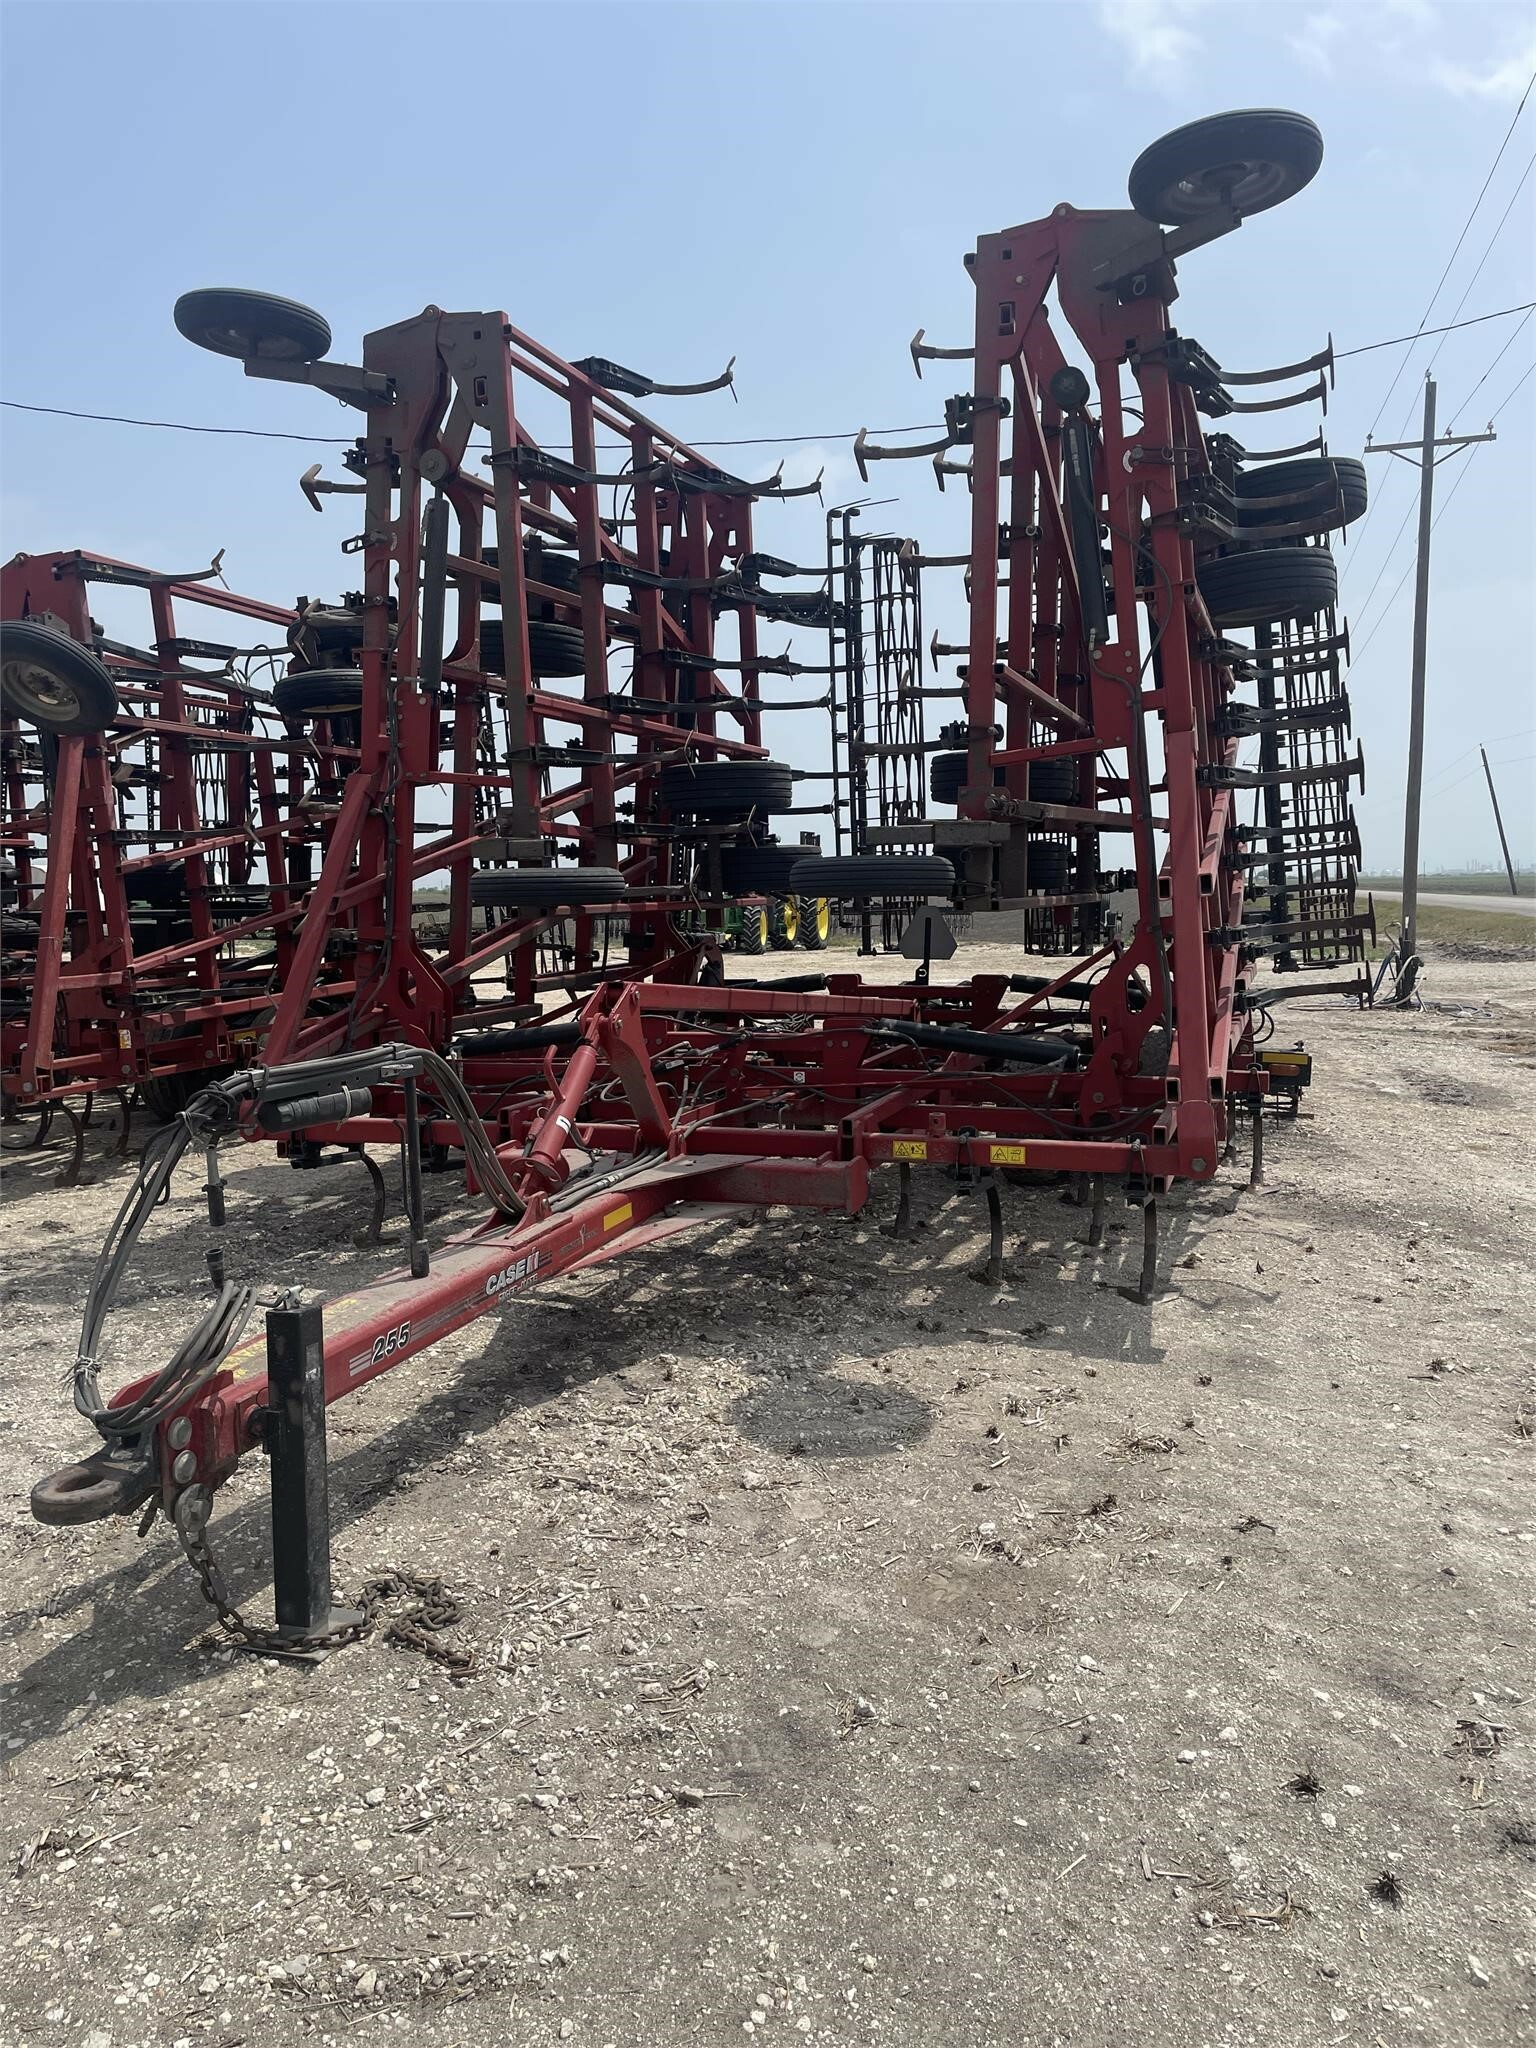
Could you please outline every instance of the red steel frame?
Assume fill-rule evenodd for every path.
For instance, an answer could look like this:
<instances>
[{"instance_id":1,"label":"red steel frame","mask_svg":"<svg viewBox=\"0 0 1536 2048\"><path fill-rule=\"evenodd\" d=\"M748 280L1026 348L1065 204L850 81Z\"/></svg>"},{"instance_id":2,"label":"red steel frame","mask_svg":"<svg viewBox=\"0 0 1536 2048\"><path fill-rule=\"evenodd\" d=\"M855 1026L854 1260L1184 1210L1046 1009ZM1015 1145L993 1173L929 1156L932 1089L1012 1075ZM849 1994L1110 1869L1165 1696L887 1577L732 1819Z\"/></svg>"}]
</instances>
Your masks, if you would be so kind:
<instances>
[{"instance_id":1,"label":"red steel frame","mask_svg":"<svg viewBox=\"0 0 1536 2048\"><path fill-rule=\"evenodd\" d=\"M271 914L247 927L285 930L300 913L285 895L275 750L283 743L260 713L260 697L221 674L192 668L179 652L175 606L191 603L278 628L277 649L295 613L200 580L165 575L105 556L74 550L17 557L0 570L0 620L47 619L85 646L93 641L91 583L140 587L148 598L151 646L138 655L105 653L123 707L108 733L51 737L10 722L0 732L4 774L3 849L15 866L15 906L40 918L35 961L9 960L0 1080L7 1103L48 1103L105 1089L125 1091L156 1074L226 1066L251 1056L253 1020L270 1001L270 989L224 955L240 927L215 921L208 890L217 882L248 883L266 873L273 886ZM190 938L173 944L136 943L129 903L134 880L184 863ZM140 792L143 816L124 810L115 775ZM36 758L53 753L48 774Z\"/></svg>"},{"instance_id":2,"label":"red steel frame","mask_svg":"<svg viewBox=\"0 0 1536 2048\"><path fill-rule=\"evenodd\" d=\"M332 1305L324 1348L325 1397L332 1400L539 1281L650 1242L727 1204L776 1202L853 1212L867 1200L871 1170L894 1161L993 1176L1018 1167L1124 1181L1133 1199L1151 1203L1173 1178L1213 1175L1236 1107L1267 1092L1247 1008L1243 873L1225 773L1238 746L1217 729L1235 680L1197 586L1195 548L1179 521L1180 485L1207 462L1193 399L1161 358L1172 279L1132 297L1099 286L1105 248L1148 231L1136 216L1061 209L1045 220L983 238L977 248L967 786L948 838L963 870L956 893L977 906L1026 897L1030 831L1131 832L1141 915L1128 946L1112 942L1039 987L992 978L876 989L834 973L819 987L701 986L701 948L658 936L683 897L649 772L686 752L759 753L759 709L742 712L740 740L719 733L714 704L729 693L705 670L700 702L686 705L672 651L709 656L713 620L698 606L687 628L665 600L667 587L709 588L750 549L747 493L714 490L699 458L493 314L427 314L367 339L366 368L393 380L393 402L374 405L354 460L366 483L363 738L266 1049L272 1062L393 1036L411 1045L445 1045L475 969L510 954L509 1020L533 1017L539 993L531 916L473 941L467 882L487 839L474 792L505 789L507 857L526 858L551 834L574 840L586 861L619 861L634 887L626 968L603 970L584 931L590 992L573 1042L557 1051L466 1049L461 1072L524 1208L515 1223L496 1216L437 1251L426 1277L394 1272ZM524 527L579 540L585 669L579 698L533 681L526 634L508 630L503 679L478 664L479 588L499 574L508 622L564 592L527 583ZM1047 387L1067 361L1045 311L1050 287L1098 382L1095 482L1118 606L1101 643L1087 633L1062 477L1062 416ZM269 1397L264 1338L233 1350L182 1414L178 1456L157 1436L165 1502L188 1480L217 1486L258 1439ZM423 485L441 485L459 522L457 631L443 666L456 717L452 771L438 767L443 701L422 679L418 600ZM513 372L558 393L571 410L576 477L562 477L531 450L514 408ZM540 780L544 722L633 737L637 751L551 791ZM636 546L629 561L603 522L594 475L598 427L622 436L631 452ZM358 936L348 1021L310 1012L327 933L345 914ZM384 1084L367 1114L305 1131L309 1144L397 1142L408 1097ZM412 879L449 869L451 946L432 957L410 931ZM502 708L512 742L506 772L478 772L467 708L484 699ZM1008 1045L1007 1032L1054 1033L1059 1062L998 1065L990 1047L942 1037L959 1029ZM1043 806L1028 797L1028 765L1062 757L1080 764L1076 803ZM635 692L661 710L613 708L606 648L615 633L636 644ZM451 789L451 833L419 849L412 823L419 789ZM639 571L633 614L609 606L601 586L614 565ZM475 423L492 439L489 484L462 468ZM428 1143L463 1137L424 1084ZM1151 804L1142 777L1155 721L1163 762ZM1129 364L1141 421L1130 426L1120 382ZM1167 1064L1143 1056L1157 1027L1168 1033ZM635 822L619 816L618 788L636 788ZM754 651L750 604L742 612L740 659ZM485 567L486 514L493 518L498 568Z\"/></svg>"},{"instance_id":3,"label":"red steel frame","mask_svg":"<svg viewBox=\"0 0 1536 2048\"><path fill-rule=\"evenodd\" d=\"M675 920L695 896L673 861L673 837L655 796L654 771L669 760L762 757L761 705L755 693L730 700L739 735L718 729L726 688L710 670L680 666L671 656L709 658L719 610L738 620L732 657L752 676L758 659L754 599L729 594L729 569L751 553L751 488L726 477L590 377L512 327L502 314L429 312L365 338L364 368L389 381L349 462L365 479L362 751L333 828L286 989L264 1043L269 1064L395 1036L439 1046L474 1002L474 975L505 959L508 987L500 1018L533 1016L546 989L591 987L601 975L593 916L576 917L576 969L540 978L535 941L557 921L551 914L515 915L487 934L474 933L469 877L489 854L541 866L553 841L576 849L582 865L619 866L629 884L625 971L691 981L710 945L678 933ZM449 499L458 532L446 565L458 592L455 629L442 661L443 692L418 687L423 504L429 477ZM564 693L534 674L526 628L530 604L553 606L558 622L579 624L586 657L579 692ZM329 936L344 920L357 937L352 1003L343 1019L312 1015L312 994ZM555 395L568 411L574 460L552 463L518 419L517 378ZM635 544L625 548L603 515L598 430L623 437ZM448 874L448 946L434 954L411 930L414 883ZM523 548L527 533L578 547L580 594L530 577ZM501 597L505 675L487 675L478 655L483 592ZM452 817L447 834L419 843L418 799L429 788L446 792ZM574 728L597 756L561 781L551 729ZM632 709L615 694L607 671L611 642L633 645ZM505 764L488 771L476 752L484 712L501 721ZM477 426L490 435L489 481L463 467ZM633 612L610 603L604 583L618 579L635 589ZM451 742L442 728L449 692L454 712ZM620 814L623 792L634 796L634 822ZM486 567L485 546L493 536L499 567ZM623 758L612 749L621 736L635 745Z\"/></svg>"}]
</instances>

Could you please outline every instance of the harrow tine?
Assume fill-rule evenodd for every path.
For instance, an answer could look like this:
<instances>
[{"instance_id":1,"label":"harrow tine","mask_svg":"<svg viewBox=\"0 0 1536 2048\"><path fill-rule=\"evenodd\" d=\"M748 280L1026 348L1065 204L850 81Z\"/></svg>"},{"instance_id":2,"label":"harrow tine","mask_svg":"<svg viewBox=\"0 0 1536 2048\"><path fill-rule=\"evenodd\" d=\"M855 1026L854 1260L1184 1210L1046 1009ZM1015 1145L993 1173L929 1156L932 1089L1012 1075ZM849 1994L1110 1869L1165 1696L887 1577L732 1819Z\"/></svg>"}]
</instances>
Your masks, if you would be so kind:
<instances>
[{"instance_id":1,"label":"harrow tine","mask_svg":"<svg viewBox=\"0 0 1536 2048\"><path fill-rule=\"evenodd\" d=\"M925 329L920 327L912 337L909 347L916 375L921 379L923 360L971 360L974 356L974 346L944 347L925 343Z\"/></svg>"},{"instance_id":2,"label":"harrow tine","mask_svg":"<svg viewBox=\"0 0 1536 2048\"><path fill-rule=\"evenodd\" d=\"M728 388L735 399L734 378L735 355L729 360L724 370L714 378L695 382L670 383L658 381L606 358L591 356L573 360L571 367L608 390L639 399L654 395L673 396L699 395Z\"/></svg>"}]
</instances>

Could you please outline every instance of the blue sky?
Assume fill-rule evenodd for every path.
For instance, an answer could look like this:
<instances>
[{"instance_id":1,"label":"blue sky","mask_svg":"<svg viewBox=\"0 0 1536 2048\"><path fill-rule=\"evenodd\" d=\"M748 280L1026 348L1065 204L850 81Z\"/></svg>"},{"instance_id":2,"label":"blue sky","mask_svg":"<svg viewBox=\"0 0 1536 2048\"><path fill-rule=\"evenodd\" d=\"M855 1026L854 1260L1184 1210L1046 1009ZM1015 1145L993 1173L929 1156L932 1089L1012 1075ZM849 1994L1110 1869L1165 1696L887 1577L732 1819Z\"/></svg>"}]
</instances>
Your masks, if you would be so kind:
<instances>
[{"instance_id":1,"label":"blue sky","mask_svg":"<svg viewBox=\"0 0 1536 2048\"><path fill-rule=\"evenodd\" d=\"M1177 323L1233 369L1293 360L1333 335L1341 350L1415 329L1536 62L1533 11L1522 5L1365 0L1282 9L1198 0L1015 5L277 5L43 5L11 0L4 14L3 395L12 401L343 436L355 421L318 394L243 379L236 366L190 348L171 327L175 296L199 283L251 284L317 305L352 360L364 331L436 304L499 310L564 354L604 353L668 380L711 375L736 354L739 395L653 402L658 417L691 439L815 433L820 443L720 452L742 474L827 472L828 502L858 493L846 435L934 420L965 366L936 365L915 383L906 339L967 340L972 315L962 257L978 234L1040 216L1056 203L1123 205L1125 170L1144 143L1196 115L1251 103L1293 106L1319 121L1328 156L1306 193L1183 263ZM223 549L234 586L279 599L342 588L348 500L316 519L298 495L296 476L323 449L111 427L4 412L3 554L79 545L182 570ZM1497 858L1475 744L1489 740L1520 855L1534 856L1533 377L1505 409L1435 535L1425 865ZM1412 582L1386 605L1409 561L1412 521L1387 561L1413 486L1404 466L1379 457L1370 525L1340 555L1359 659L1350 683L1371 777L1360 811L1371 861L1395 865L1399 846ZM1529 176L1475 280L1472 274L1536 147L1534 93L1428 324L1536 298L1536 172ZM1335 453L1412 428L1431 343L1422 343L1381 411L1401 349L1343 361L1327 427ZM1513 321L1447 336L1435 362L1443 422L1476 431L1532 362L1533 319L1470 399ZM874 471L884 519L941 553L962 545L967 501L916 463ZM761 510L758 545L806 561L821 550L815 502ZM785 721L778 751L812 766L819 735L805 718ZM956 577L934 582L929 615L947 631L960 615Z\"/></svg>"}]
</instances>

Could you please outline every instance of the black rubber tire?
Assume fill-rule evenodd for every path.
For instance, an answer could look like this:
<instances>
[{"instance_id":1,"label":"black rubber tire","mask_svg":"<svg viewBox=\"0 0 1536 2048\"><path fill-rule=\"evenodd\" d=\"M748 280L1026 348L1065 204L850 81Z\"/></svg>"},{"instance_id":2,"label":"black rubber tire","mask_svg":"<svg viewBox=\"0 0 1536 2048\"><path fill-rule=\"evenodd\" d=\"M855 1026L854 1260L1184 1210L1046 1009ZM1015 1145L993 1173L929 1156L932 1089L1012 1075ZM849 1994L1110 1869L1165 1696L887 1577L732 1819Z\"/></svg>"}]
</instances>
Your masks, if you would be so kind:
<instances>
[{"instance_id":1,"label":"black rubber tire","mask_svg":"<svg viewBox=\"0 0 1536 2048\"><path fill-rule=\"evenodd\" d=\"M738 760L734 759L670 765L660 772L660 794L663 805L673 814L718 818L744 818L752 814L771 815L788 812L793 806L792 772L788 765L768 760Z\"/></svg>"},{"instance_id":2,"label":"black rubber tire","mask_svg":"<svg viewBox=\"0 0 1536 2048\"><path fill-rule=\"evenodd\" d=\"M146 870L127 876L124 883L126 899L130 906L143 905L159 910L185 909L189 902L189 892L184 864L175 865Z\"/></svg>"},{"instance_id":3,"label":"black rubber tire","mask_svg":"<svg viewBox=\"0 0 1536 2048\"><path fill-rule=\"evenodd\" d=\"M813 951L825 950L829 942L831 926L830 907L827 897L818 895L805 895L798 898L799 924L798 942L803 949Z\"/></svg>"},{"instance_id":4,"label":"black rubber tire","mask_svg":"<svg viewBox=\"0 0 1536 2048\"><path fill-rule=\"evenodd\" d=\"M1027 885L1030 893L1057 895L1067 893L1070 874L1070 856L1066 848L1055 844L1030 845L1027 858Z\"/></svg>"},{"instance_id":5,"label":"black rubber tire","mask_svg":"<svg viewBox=\"0 0 1536 2048\"><path fill-rule=\"evenodd\" d=\"M791 874L795 866L808 855L805 847L764 846L760 847L730 847L723 849L721 857L722 882L726 893L734 897L750 895L778 895L787 893Z\"/></svg>"},{"instance_id":6,"label":"black rubber tire","mask_svg":"<svg viewBox=\"0 0 1536 2048\"><path fill-rule=\"evenodd\" d=\"M577 557L549 549L542 554L537 575L531 553L525 550L525 575L548 587L575 594L580 592L580 566ZM501 605L501 587L480 583L482 605ZM494 544L482 548L482 558L488 566L499 567L499 550Z\"/></svg>"},{"instance_id":7,"label":"black rubber tire","mask_svg":"<svg viewBox=\"0 0 1536 2048\"><path fill-rule=\"evenodd\" d=\"M320 360L331 347L332 333L326 320L311 308L282 297L236 288L205 288L182 294L176 301L173 318L178 331L197 346L233 358L302 363Z\"/></svg>"},{"instance_id":8,"label":"black rubber tire","mask_svg":"<svg viewBox=\"0 0 1536 2048\"><path fill-rule=\"evenodd\" d=\"M966 783L968 770L968 755L956 752L935 755L930 761L929 776L930 799L935 802L950 805L956 805ZM1007 773L1001 766L994 768L993 779L995 787L1004 787Z\"/></svg>"},{"instance_id":9,"label":"black rubber tire","mask_svg":"<svg viewBox=\"0 0 1536 2048\"><path fill-rule=\"evenodd\" d=\"M888 856L810 856L797 865L792 878L794 894L843 898L890 898L948 896L954 883L954 869L949 860L938 856Z\"/></svg>"},{"instance_id":10,"label":"black rubber tire","mask_svg":"<svg viewBox=\"0 0 1536 2048\"><path fill-rule=\"evenodd\" d=\"M1271 624L1313 617L1338 601L1338 576L1333 557L1325 547L1278 546L1226 555L1199 566L1196 578L1214 623L1220 628Z\"/></svg>"},{"instance_id":11,"label":"black rubber tire","mask_svg":"<svg viewBox=\"0 0 1536 2048\"><path fill-rule=\"evenodd\" d=\"M1277 495L1336 488L1343 506L1320 519L1317 531L1343 527L1364 516L1368 506L1368 479L1364 462L1357 458L1310 457L1274 463L1238 473L1234 485L1243 525L1293 524L1306 515L1304 507L1255 504L1250 502Z\"/></svg>"},{"instance_id":12,"label":"black rubber tire","mask_svg":"<svg viewBox=\"0 0 1536 2048\"><path fill-rule=\"evenodd\" d=\"M624 875L612 868L569 868L486 869L471 874L469 890L471 904L522 909L574 908L622 901L628 893Z\"/></svg>"},{"instance_id":13,"label":"black rubber tire","mask_svg":"<svg viewBox=\"0 0 1536 2048\"><path fill-rule=\"evenodd\" d=\"M749 906L741 910L739 927L735 935L735 950L740 953L756 957L766 952L769 942L769 934L767 912L762 906Z\"/></svg>"},{"instance_id":14,"label":"black rubber tire","mask_svg":"<svg viewBox=\"0 0 1536 2048\"><path fill-rule=\"evenodd\" d=\"M536 678L581 676L585 669L584 639L580 628L552 621L531 619L528 626L529 649L532 672ZM480 646L482 667L487 674L504 675L505 645L503 622L500 617L482 617L480 624Z\"/></svg>"},{"instance_id":15,"label":"black rubber tire","mask_svg":"<svg viewBox=\"0 0 1536 2048\"><path fill-rule=\"evenodd\" d=\"M964 752L934 754L929 765L929 793L931 802L947 805L956 804L967 779L968 757Z\"/></svg>"},{"instance_id":16,"label":"black rubber tire","mask_svg":"<svg viewBox=\"0 0 1536 2048\"><path fill-rule=\"evenodd\" d=\"M778 897L770 900L767 906L767 918L769 943L772 950L787 951L794 950L798 935L798 905L792 897Z\"/></svg>"},{"instance_id":17,"label":"black rubber tire","mask_svg":"<svg viewBox=\"0 0 1536 2048\"><path fill-rule=\"evenodd\" d=\"M0 951L19 953L36 951L40 943L40 920L34 913L7 911L0 914Z\"/></svg>"},{"instance_id":18,"label":"black rubber tire","mask_svg":"<svg viewBox=\"0 0 1536 2048\"><path fill-rule=\"evenodd\" d=\"M95 654L67 635L31 621L17 620L0 624L0 711L58 735L97 733L109 728L119 712L119 701L110 674Z\"/></svg>"},{"instance_id":19,"label":"black rubber tire","mask_svg":"<svg viewBox=\"0 0 1536 2048\"><path fill-rule=\"evenodd\" d=\"M159 1123L169 1123L179 1116L195 1096L227 1070L223 1069L181 1071L149 1078L140 1084L140 1095L144 1108Z\"/></svg>"},{"instance_id":20,"label":"black rubber tire","mask_svg":"<svg viewBox=\"0 0 1536 2048\"><path fill-rule=\"evenodd\" d=\"M272 697L281 717L295 723L317 717L356 713L362 706L364 685L361 671L353 669L308 670L282 677L273 682Z\"/></svg>"},{"instance_id":21,"label":"black rubber tire","mask_svg":"<svg viewBox=\"0 0 1536 2048\"><path fill-rule=\"evenodd\" d=\"M1165 226L1193 225L1232 206L1243 218L1279 205L1307 186L1320 167L1324 151L1322 135L1310 118L1278 108L1230 111L1192 122L1160 138L1139 154L1128 177L1130 205L1144 217Z\"/></svg>"},{"instance_id":22,"label":"black rubber tire","mask_svg":"<svg viewBox=\"0 0 1536 2048\"><path fill-rule=\"evenodd\" d=\"M1079 770L1076 760L1064 759L1035 762L1030 765L1028 787L1030 799L1044 803L1070 805L1077 801Z\"/></svg>"}]
</instances>

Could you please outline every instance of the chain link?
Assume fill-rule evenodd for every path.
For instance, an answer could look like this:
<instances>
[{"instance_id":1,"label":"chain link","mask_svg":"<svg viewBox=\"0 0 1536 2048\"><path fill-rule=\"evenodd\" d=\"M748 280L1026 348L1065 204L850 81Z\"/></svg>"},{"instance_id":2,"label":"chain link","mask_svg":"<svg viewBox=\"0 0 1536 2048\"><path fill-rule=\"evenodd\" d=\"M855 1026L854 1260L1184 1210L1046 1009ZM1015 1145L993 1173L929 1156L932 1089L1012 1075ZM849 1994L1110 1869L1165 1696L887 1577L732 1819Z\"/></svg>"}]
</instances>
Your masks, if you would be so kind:
<instances>
[{"instance_id":1,"label":"chain link","mask_svg":"<svg viewBox=\"0 0 1536 2048\"><path fill-rule=\"evenodd\" d=\"M411 1611L388 1619L384 1640L416 1652L444 1666L455 1677L467 1677L476 1667L475 1653L439 1641L437 1633L455 1625L463 1617L461 1604L440 1579L395 1570L366 1581L359 1596L360 1613L327 1629L301 1634L263 1626L248 1620L235 1604L207 1533L212 1496L205 1486L190 1486L177 1496L172 1517L184 1552L197 1575L204 1598L215 1611L220 1625L244 1647L259 1652L291 1655L337 1648L370 1636L380 1624L382 1610L392 1601L413 1596L421 1603Z\"/></svg>"}]
</instances>

